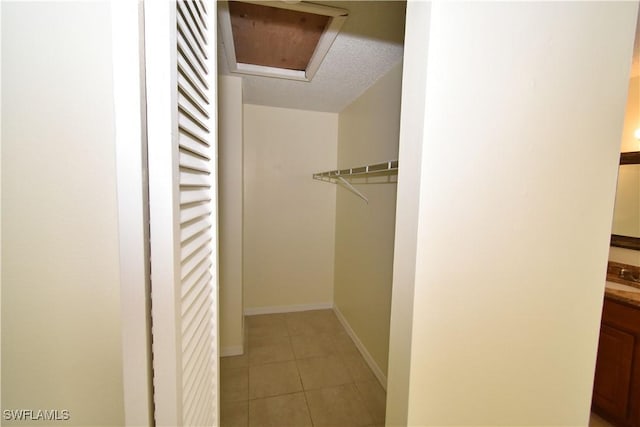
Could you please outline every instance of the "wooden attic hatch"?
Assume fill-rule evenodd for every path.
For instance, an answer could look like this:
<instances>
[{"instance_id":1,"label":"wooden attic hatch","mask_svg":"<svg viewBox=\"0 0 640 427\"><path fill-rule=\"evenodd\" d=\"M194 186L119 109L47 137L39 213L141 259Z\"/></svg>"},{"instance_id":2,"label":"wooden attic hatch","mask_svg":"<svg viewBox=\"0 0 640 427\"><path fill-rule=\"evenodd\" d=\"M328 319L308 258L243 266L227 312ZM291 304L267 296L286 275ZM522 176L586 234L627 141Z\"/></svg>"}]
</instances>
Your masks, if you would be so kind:
<instances>
[{"instance_id":1,"label":"wooden attic hatch","mask_svg":"<svg viewBox=\"0 0 640 427\"><path fill-rule=\"evenodd\" d=\"M304 2L266 1L244 1L220 1L219 14L219 24L228 64L231 72L306 81L311 81L332 44L348 15L347 10Z\"/></svg>"}]
</instances>

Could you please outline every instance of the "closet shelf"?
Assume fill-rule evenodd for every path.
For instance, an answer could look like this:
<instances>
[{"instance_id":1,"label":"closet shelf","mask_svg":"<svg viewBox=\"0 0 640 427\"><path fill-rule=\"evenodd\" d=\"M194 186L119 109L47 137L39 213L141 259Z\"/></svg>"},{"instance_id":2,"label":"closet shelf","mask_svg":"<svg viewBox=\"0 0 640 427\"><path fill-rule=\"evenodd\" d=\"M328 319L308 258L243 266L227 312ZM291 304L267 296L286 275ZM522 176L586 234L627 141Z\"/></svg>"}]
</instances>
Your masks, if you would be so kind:
<instances>
[{"instance_id":1,"label":"closet shelf","mask_svg":"<svg viewBox=\"0 0 640 427\"><path fill-rule=\"evenodd\" d=\"M398 168L398 160L391 160L387 162L353 168L328 171L313 174L313 179L320 180L327 182L336 182L334 180L343 184L345 187L368 203L368 199L349 182L344 178L388 175L397 174Z\"/></svg>"},{"instance_id":2,"label":"closet shelf","mask_svg":"<svg viewBox=\"0 0 640 427\"><path fill-rule=\"evenodd\" d=\"M340 177L346 177L379 174L390 174L397 173L398 169L398 160L392 160L387 162L346 169L327 171L313 174L313 179L324 180L338 179Z\"/></svg>"}]
</instances>

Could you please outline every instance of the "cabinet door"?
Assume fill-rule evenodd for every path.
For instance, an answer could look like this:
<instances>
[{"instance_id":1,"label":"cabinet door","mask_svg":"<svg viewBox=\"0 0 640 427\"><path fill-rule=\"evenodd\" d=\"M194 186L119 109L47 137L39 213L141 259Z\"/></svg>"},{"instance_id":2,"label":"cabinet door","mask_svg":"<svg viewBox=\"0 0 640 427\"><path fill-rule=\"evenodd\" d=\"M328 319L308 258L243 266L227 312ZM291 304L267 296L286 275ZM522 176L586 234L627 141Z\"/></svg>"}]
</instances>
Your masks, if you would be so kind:
<instances>
[{"instance_id":1,"label":"cabinet door","mask_svg":"<svg viewBox=\"0 0 640 427\"><path fill-rule=\"evenodd\" d=\"M594 383L594 394L593 399L594 405L603 411L623 422L627 420L629 404L629 394L632 375L632 365L635 340L634 335L602 324L601 328Z\"/></svg>"}]
</instances>

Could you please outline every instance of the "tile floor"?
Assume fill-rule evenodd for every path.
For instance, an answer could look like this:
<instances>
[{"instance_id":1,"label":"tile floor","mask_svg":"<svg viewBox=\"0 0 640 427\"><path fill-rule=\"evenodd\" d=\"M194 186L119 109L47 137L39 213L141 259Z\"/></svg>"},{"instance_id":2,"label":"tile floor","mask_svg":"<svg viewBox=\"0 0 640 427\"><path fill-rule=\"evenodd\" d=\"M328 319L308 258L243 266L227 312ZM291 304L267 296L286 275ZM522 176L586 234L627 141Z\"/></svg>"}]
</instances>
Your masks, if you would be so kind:
<instances>
[{"instance_id":1,"label":"tile floor","mask_svg":"<svg viewBox=\"0 0 640 427\"><path fill-rule=\"evenodd\" d=\"M386 394L331 309L268 315L247 316L245 325L248 352L241 356L221 358L221 427L239 427L276 426L280 427L327 426L335 427L384 426Z\"/></svg>"},{"instance_id":2,"label":"tile floor","mask_svg":"<svg viewBox=\"0 0 640 427\"><path fill-rule=\"evenodd\" d=\"M246 353L241 356L221 358L221 427L241 427L274 426L280 427L327 426L335 427L384 426L386 394L331 309L304 312L251 316L246 317ZM614 427L599 416L592 414L588 427Z\"/></svg>"}]
</instances>

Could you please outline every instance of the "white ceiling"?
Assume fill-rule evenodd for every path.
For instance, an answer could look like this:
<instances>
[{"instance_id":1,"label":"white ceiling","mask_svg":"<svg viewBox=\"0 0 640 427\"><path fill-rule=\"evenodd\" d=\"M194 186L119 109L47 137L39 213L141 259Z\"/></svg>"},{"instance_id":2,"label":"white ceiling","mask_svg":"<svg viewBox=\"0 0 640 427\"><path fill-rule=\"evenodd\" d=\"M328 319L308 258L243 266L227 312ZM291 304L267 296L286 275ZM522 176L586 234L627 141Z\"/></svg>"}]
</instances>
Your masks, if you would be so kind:
<instances>
[{"instance_id":1,"label":"white ceiling","mask_svg":"<svg viewBox=\"0 0 640 427\"><path fill-rule=\"evenodd\" d=\"M379 0L369 1L344 0L346 1L322 1L314 3L337 7L349 10L349 16L312 81L306 82L274 78L229 73L222 37L218 37L218 74L223 75L234 75L241 76L243 80L243 98L245 103L297 109L330 112L340 112L402 59L406 2L402 0L392 1Z\"/></svg>"}]
</instances>

